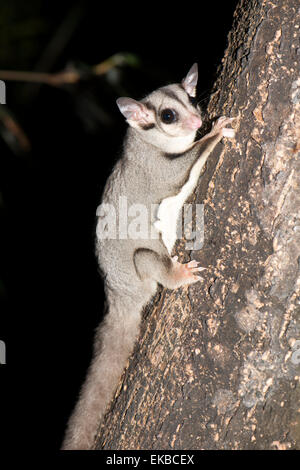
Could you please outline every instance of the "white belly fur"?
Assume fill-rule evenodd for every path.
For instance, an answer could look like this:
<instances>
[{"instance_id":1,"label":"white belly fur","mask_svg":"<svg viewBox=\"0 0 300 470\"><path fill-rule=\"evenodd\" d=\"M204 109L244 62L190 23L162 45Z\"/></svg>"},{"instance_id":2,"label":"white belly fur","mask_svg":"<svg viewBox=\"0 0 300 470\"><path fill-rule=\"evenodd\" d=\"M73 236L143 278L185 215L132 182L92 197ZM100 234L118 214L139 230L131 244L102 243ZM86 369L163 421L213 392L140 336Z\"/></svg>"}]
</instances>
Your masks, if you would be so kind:
<instances>
[{"instance_id":1,"label":"white belly fur","mask_svg":"<svg viewBox=\"0 0 300 470\"><path fill-rule=\"evenodd\" d=\"M206 160L206 156L201 156L196 162L192 168L187 182L183 186L178 194L162 200L157 211L157 219L154 224L155 228L161 233L162 239L170 255L171 253L177 238L177 223L179 215L183 205L186 200L196 187L201 172Z\"/></svg>"}]
</instances>

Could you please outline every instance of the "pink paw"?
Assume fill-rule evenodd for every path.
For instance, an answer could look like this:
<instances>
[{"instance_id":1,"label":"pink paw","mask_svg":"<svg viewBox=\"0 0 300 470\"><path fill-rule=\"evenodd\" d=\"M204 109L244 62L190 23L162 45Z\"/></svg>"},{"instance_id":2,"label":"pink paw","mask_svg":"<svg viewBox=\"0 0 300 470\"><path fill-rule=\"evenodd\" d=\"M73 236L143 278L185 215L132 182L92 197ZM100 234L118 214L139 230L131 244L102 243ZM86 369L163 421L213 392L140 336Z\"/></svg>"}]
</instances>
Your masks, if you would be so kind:
<instances>
[{"instance_id":1,"label":"pink paw","mask_svg":"<svg viewBox=\"0 0 300 470\"><path fill-rule=\"evenodd\" d=\"M174 274L174 278L180 285L191 284L204 279L201 277L195 274L207 268L201 267L197 261L193 260L185 264L177 262L178 256L174 256L172 259L173 263Z\"/></svg>"},{"instance_id":2,"label":"pink paw","mask_svg":"<svg viewBox=\"0 0 300 470\"><path fill-rule=\"evenodd\" d=\"M227 128L224 126L229 125L230 125L235 118L230 118L223 116L219 118L218 118L216 122L214 123L213 128L213 132L217 133L221 132L222 136L231 138L235 137L235 130L231 128Z\"/></svg>"}]
</instances>

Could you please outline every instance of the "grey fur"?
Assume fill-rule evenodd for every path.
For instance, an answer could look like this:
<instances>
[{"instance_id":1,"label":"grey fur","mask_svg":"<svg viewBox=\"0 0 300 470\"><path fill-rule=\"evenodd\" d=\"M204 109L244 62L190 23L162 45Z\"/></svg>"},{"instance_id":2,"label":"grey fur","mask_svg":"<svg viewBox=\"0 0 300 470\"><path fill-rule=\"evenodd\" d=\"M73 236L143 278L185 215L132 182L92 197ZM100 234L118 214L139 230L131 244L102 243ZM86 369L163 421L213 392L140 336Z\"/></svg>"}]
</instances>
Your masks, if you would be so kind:
<instances>
[{"instance_id":1,"label":"grey fur","mask_svg":"<svg viewBox=\"0 0 300 470\"><path fill-rule=\"evenodd\" d=\"M156 292L158 283L171 289L198 281L197 273L201 270L194 261L184 265L178 263L176 259L171 257L161 238L154 239L98 239L96 253L105 278L105 290L108 303L108 312L96 335L93 360L90 367L77 404L68 424L62 449L90 449L93 444L97 429L111 401L122 372L131 353L138 335L142 309ZM191 70L192 76L187 75L181 85L176 84L156 90L140 102L126 98L118 99L118 105L124 114L130 126L125 139L123 155L116 165L106 184L102 201L111 204L117 208L120 196L126 196L129 205L140 203L147 207L149 215L153 204L160 204L164 199L177 194L189 177L190 172L199 154L199 146L203 145L203 151L200 157L200 172L209 154L222 137L225 125L229 123L228 119L220 120L210 133L198 142L194 143L196 129L186 130L182 124L185 118L190 125L196 125L200 117L200 110L193 107L184 88L186 82L191 94L195 88L197 68L195 63ZM164 125L159 119L160 109L168 107L178 111L179 122ZM168 153L174 157L174 153L181 154L179 158L168 158ZM172 96L175 92L177 99ZM189 122L189 116L193 116Z\"/></svg>"}]
</instances>

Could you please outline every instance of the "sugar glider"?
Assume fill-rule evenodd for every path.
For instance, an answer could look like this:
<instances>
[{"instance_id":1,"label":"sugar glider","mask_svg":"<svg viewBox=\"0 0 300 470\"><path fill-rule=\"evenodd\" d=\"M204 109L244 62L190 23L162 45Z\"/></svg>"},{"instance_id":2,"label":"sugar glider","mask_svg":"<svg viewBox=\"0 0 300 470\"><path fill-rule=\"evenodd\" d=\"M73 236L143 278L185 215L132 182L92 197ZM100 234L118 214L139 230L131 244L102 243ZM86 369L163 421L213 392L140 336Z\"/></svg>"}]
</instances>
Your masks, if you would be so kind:
<instances>
[{"instance_id":1,"label":"sugar glider","mask_svg":"<svg viewBox=\"0 0 300 470\"><path fill-rule=\"evenodd\" d=\"M96 333L93 358L74 411L69 420L62 449L90 449L93 445L98 426L112 399L122 373L138 336L142 310L156 292L158 284L170 289L194 283L202 279L197 275L202 269L195 260L182 264L171 254L176 238L177 218L182 206L195 187L204 164L215 146L224 137L234 137L234 129L225 127L231 123L231 118L222 117L217 120L211 131L200 140L195 141L197 131L202 125L201 111L195 100L198 77L198 67L195 63L181 82L159 88L140 101L125 97L117 99L117 105L129 124L123 147L122 157L116 164L105 186L101 204L98 209L96 253L104 279L108 311ZM151 215L153 206L158 208L154 219L149 218L149 229L156 231L158 236L151 237L150 232L140 237L123 227L123 233L120 237L120 225L126 223L126 211L142 209ZM110 219L114 225L110 236L104 236L104 227Z\"/></svg>"}]
</instances>

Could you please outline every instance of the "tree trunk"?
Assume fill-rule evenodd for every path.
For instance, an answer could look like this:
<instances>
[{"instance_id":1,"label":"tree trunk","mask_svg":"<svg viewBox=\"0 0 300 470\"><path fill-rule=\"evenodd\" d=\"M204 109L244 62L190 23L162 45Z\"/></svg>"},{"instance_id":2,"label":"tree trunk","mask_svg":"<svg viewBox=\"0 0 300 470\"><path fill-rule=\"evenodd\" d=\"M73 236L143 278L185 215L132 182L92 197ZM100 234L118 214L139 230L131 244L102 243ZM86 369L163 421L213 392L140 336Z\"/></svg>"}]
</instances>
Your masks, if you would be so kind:
<instances>
[{"instance_id":1,"label":"tree trunk","mask_svg":"<svg viewBox=\"0 0 300 470\"><path fill-rule=\"evenodd\" d=\"M208 268L201 283L174 291L161 290L145 315L139 342L125 372L110 411L99 431L95 449L300 449L300 280L299 276L300 248L300 87L299 0L241 0L234 15L234 23L220 73L208 109L210 117L221 115L237 117L236 139L220 143L209 161L194 198L196 203L204 203L205 221L205 239L203 249L191 253L184 250L184 241L175 247L180 260L195 259Z\"/></svg>"}]
</instances>

